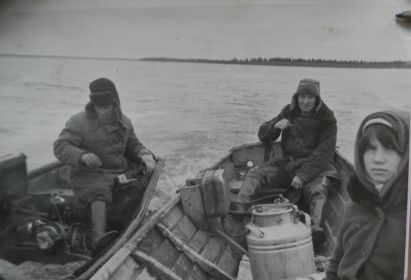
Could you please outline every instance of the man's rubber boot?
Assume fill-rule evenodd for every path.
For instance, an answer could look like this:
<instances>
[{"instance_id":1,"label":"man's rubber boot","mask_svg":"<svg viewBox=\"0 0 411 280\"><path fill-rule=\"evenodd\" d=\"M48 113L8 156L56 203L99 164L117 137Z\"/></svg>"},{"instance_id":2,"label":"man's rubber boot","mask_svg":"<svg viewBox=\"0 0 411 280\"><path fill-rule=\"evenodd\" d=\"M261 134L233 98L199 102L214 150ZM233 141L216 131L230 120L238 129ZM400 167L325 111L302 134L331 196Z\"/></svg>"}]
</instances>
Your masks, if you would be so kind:
<instances>
[{"instance_id":1,"label":"man's rubber boot","mask_svg":"<svg viewBox=\"0 0 411 280\"><path fill-rule=\"evenodd\" d=\"M92 232L93 256L97 255L101 252L112 242L117 238L118 234L116 231L111 231L106 233L106 203L103 201L94 201L91 205L91 210Z\"/></svg>"},{"instance_id":2,"label":"man's rubber boot","mask_svg":"<svg viewBox=\"0 0 411 280\"><path fill-rule=\"evenodd\" d=\"M243 182L238 194L237 201L235 202L242 203L249 203L256 198L256 197L261 189L261 183L259 179L254 176L246 176L245 180Z\"/></svg>"},{"instance_id":3,"label":"man's rubber boot","mask_svg":"<svg viewBox=\"0 0 411 280\"><path fill-rule=\"evenodd\" d=\"M326 239L326 238L323 226L324 226L324 220L325 216L324 209L326 204L326 200L324 199L316 199L311 202L310 205L311 226L312 234L313 245L314 249L314 252L317 256L320 252L322 246Z\"/></svg>"}]
</instances>

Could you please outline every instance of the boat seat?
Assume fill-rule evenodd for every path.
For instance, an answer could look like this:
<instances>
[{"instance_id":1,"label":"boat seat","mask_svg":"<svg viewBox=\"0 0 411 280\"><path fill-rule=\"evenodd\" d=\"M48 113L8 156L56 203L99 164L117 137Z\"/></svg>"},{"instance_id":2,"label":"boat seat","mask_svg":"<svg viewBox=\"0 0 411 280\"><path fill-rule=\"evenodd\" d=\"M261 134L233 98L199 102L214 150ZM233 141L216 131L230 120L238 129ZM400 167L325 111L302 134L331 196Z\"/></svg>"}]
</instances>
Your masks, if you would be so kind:
<instances>
[{"instance_id":1,"label":"boat seat","mask_svg":"<svg viewBox=\"0 0 411 280\"><path fill-rule=\"evenodd\" d=\"M205 213L207 217L216 217L223 216L227 215L229 210L230 204L230 192L228 183L226 183L223 175L225 170L221 169L218 169L216 170L207 170L205 173L200 185L201 192L203 200Z\"/></svg>"},{"instance_id":2,"label":"boat seat","mask_svg":"<svg viewBox=\"0 0 411 280\"><path fill-rule=\"evenodd\" d=\"M24 154L17 154L12 155L7 155L0 157L0 204L3 200L4 202L24 197L26 195L28 186L27 172L26 157Z\"/></svg>"}]
</instances>

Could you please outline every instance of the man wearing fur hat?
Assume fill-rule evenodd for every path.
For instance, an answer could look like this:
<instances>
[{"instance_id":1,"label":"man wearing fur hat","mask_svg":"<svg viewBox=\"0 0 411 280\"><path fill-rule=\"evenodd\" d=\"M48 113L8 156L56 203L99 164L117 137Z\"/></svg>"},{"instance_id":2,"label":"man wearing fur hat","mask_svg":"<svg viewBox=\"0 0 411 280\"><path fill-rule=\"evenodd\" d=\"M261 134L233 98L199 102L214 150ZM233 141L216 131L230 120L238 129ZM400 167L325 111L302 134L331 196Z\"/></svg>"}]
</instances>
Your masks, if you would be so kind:
<instances>
[{"instance_id":1,"label":"man wearing fur hat","mask_svg":"<svg viewBox=\"0 0 411 280\"><path fill-rule=\"evenodd\" d=\"M249 202L265 189L270 188L282 188L287 189L285 196L295 204L303 193L305 202L308 206L311 217L314 248L317 252L325 239L323 227L324 219L324 208L328 195L328 186L332 178L338 178L338 174L333 164L333 157L336 146L337 123L333 113L325 104L320 96L320 82L313 79L303 79L299 83L296 93L292 97L291 103L285 106L277 117L262 124L258 133L259 139L265 143L270 143L281 137L281 144L284 155L281 159L263 164L251 169L243 183L239 195L241 202Z\"/></svg>"},{"instance_id":2,"label":"man wearing fur hat","mask_svg":"<svg viewBox=\"0 0 411 280\"><path fill-rule=\"evenodd\" d=\"M76 114L69 119L54 144L54 153L59 160L72 167L70 183L75 195L81 203L90 208L93 235L92 242L94 247L101 244L102 240L112 239L108 235L112 236L113 232L106 233L106 221L107 209L113 202L112 186L115 178L119 178L120 182L124 184L130 183L125 176L118 176L127 172L131 172L139 165L145 167L146 175L150 175L156 164L153 154L142 144L136 136L130 119L121 112L119 95L113 82L105 78L100 78L91 82L89 86L90 92L90 101L86 106L84 111ZM130 186L131 192L127 196L134 196L139 200L143 192L141 184L134 186ZM124 204L120 205L124 207L131 206Z\"/></svg>"}]
</instances>

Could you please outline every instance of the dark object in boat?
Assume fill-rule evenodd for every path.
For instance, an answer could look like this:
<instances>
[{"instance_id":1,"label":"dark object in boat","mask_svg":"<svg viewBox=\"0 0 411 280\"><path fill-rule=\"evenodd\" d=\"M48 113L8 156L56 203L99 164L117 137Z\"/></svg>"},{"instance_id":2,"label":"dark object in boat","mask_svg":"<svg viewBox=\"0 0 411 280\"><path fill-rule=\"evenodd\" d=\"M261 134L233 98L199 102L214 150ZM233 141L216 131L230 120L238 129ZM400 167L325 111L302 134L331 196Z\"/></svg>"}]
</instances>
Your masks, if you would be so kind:
<instances>
[{"instance_id":1,"label":"dark object in boat","mask_svg":"<svg viewBox=\"0 0 411 280\"><path fill-rule=\"evenodd\" d=\"M398 13L395 15L396 19L404 21L411 22L411 10L407 10L409 11L405 11Z\"/></svg>"},{"instance_id":2,"label":"dark object in boat","mask_svg":"<svg viewBox=\"0 0 411 280\"><path fill-rule=\"evenodd\" d=\"M138 198L139 203L129 203L135 207L129 208L130 214L129 219L123 223L120 232L120 236L108 239L107 242L102 242L97 254L92 252L88 243L90 232L89 220L84 207L82 208L76 202L73 192L68 186L70 167L59 162L54 162L31 171L27 172L26 158L24 154L0 156L0 261L8 264L18 270L20 266L28 262L39 268L47 264L68 265L75 262L80 264L85 263L80 269L83 273L94 274L90 269L96 263L103 263L113 255L130 237L139 227L154 193L164 163L163 159L157 159L157 165L150 178L144 180L144 194ZM117 225L117 221L113 221L112 225Z\"/></svg>"}]
</instances>

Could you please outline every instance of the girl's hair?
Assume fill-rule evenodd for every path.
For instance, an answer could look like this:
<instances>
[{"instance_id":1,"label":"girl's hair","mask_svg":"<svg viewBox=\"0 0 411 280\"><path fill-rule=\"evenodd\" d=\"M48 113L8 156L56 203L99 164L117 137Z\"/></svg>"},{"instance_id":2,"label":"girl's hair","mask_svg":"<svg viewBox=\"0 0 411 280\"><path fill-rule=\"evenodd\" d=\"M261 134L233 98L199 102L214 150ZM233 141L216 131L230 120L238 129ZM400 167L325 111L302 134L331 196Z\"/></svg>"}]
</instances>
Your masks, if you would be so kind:
<instances>
[{"instance_id":1,"label":"girl's hair","mask_svg":"<svg viewBox=\"0 0 411 280\"><path fill-rule=\"evenodd\" d=\"M385 148L390 148L396 150L400 155L405 151L402 151L400 146L396 135L392 129L385 125L381 124L373 124L366 128L363 134L360 139L359 144L359 153L362 154L373 145L370 143L375 139L379 141Z\"/></svg>"}]
</instances>

